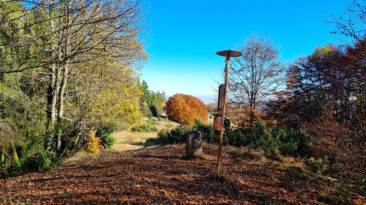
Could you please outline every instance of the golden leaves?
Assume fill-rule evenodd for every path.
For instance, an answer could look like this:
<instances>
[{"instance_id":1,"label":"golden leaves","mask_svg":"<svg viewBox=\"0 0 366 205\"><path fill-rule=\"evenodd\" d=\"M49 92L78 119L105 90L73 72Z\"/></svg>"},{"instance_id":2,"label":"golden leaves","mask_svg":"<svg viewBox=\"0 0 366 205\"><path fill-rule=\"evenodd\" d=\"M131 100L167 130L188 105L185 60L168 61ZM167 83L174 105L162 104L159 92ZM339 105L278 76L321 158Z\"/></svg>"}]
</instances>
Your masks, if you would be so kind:
<instances>
[{"instance_id":1,"label":"golden leaves","mask_svg":"<svg viewBox=\"0 0 366 205\"><path fill-rule=\"evenodd\" d=\"M90 131L90 132L87 138L88 138L89 141L85 149L88 154L93 155L98 155L100 152L99 138L95 137L95 133L97 133L94 131Z\"/></svg>"}]
</instances>

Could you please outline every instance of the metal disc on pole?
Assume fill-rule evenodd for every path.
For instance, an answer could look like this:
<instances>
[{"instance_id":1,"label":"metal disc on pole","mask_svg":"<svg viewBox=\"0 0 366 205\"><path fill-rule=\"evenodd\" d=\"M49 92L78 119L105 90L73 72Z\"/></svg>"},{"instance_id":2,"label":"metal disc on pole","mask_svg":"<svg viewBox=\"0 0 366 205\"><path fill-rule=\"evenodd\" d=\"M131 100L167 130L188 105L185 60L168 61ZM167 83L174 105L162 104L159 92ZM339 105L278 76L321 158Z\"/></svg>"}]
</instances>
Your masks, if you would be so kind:
<instances>
[{"instance_id":1,"label":"metal disc on pole","mask_svg":"<svg viewBox=\"0 0 366 205\"><path fill-rule=\"evenodd\" d=\"M222 119L223 121L224 122L225 116L226 104L226 97L228 82L228 78L230 63L230 57L238 57L242 55L240 52L231 50L225 50L221 51L215 52L217 53L215 54L226 57L225 76L225 80L224 93L222 109L221 114L222 112ZM224 127L221 127L220 133L219 144L218 154L217 167L217 175L220 176L221 162L222 140L223 142L223 128ZM223 126L224 123L222 125L220 125Z\"/></svg>"},{"instance_id":2,"label":"metal disc on pole","mask_svg":"<svg viewBox=\"0 0 366 205\"><path fill-rule=\"evenodd\" d=\"M242 55L241 52L230 50L222 50L224 51L220 51L216 52L216 54L221 56L228 57L238 57Z\"/></svg>"}]
</instances>

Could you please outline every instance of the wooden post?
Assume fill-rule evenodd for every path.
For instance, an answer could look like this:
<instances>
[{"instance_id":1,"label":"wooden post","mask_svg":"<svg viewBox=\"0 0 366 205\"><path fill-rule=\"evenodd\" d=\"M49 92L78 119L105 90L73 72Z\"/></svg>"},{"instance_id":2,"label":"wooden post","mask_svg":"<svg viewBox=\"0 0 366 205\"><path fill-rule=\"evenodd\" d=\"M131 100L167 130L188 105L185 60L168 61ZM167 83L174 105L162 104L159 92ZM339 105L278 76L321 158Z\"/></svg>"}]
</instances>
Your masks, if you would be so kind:
<instances>
[{"instance_id":1,"label":"wooden post","mask_svg":"<svg viewBox=\"0 0 366 205\"><path fill-rule=\"evenodd\" d=\"M242 55L242 53L237 51L230 50L226 50L222 51L219 51L215 54L226 57L225 77L225 83L223 100L222 117L223 121L224 122L225 119L226 105L226 96L228 84L228 78L230 62L230 57L238 57ZM225 124L223 123L222 124L222 128L220 131L219 147L218 154L217 171L217 175L220 176L221 162L222 140L223 142L223 125Z\"/></svg>"},{"instance_id":2,"label":"wooden post","mask_svg":"<svg viewBox=\"0 0 366 205\"><path fill-rule=\"evenodd\" d=\"M226 107L226 97L228 82L228 75L230 63L230 55L227 54L226 59L225 76L225 83L223 101L222 114L222 118L224 122L225 117ZM220 176L221 162L222 140L223 142L223 128L220 131L219 145L218 154L217 171L217 175ZM223 126L223 122L222 125Z\"/></svg>"}]
</instances>

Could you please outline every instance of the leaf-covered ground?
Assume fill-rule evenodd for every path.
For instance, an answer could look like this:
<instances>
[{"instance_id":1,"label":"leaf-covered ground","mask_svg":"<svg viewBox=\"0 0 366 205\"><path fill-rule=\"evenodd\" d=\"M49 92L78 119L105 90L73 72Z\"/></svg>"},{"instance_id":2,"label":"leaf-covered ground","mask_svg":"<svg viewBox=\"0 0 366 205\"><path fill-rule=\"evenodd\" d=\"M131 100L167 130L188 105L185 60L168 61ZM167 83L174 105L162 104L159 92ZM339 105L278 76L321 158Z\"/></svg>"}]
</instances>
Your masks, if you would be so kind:
<instances>
[{"instance_id":1,"label":"leaf-covered ground","mask_svg":"<svg viewBox=\"0 0 366 205\"><path fill-rule=\"evenodd\" d=\"M111 151L105 151L99 156L85 158L78 162L67 163L47 173L31 173L21 176L0 180L0 202L7 204L127 204L268 204L276 203L285 204L319 204L323 203L340 204L348 203L359 204L365 203L365 197L362 191L353 186L344 184L333 178L315 174L309 171L304 163L288 158L283 158L282 162L264 157L262 153L230 147L225 148L222 177L215 177L216 163L216 146L205 144L204 149L206 155L203 159L185 160L184 155L184 145L174 145L121 152Z\"/></svg>"}]
</instances>

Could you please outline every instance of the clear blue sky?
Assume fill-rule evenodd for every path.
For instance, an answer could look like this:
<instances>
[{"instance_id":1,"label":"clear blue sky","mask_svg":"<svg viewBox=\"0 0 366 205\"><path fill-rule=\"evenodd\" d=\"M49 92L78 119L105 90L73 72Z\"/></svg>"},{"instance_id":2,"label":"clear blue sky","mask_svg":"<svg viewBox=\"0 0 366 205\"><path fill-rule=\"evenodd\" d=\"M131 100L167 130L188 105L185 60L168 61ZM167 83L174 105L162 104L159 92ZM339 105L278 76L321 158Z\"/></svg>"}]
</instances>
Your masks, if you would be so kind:
<instances>
[{"instance_id":1,"label":"clear blue sky","mask_svg":"<svg viewBox=\"0 0 366 205\"><path fill-rule=\"evenodd\" d=\"M225 60L214 53L219 50L232 49L243 43L245 39L256 33L271 38L275 46L280 49L281 60L289 63L299 57L311 54L316 47L326 45L331 42L335 44L340 44L339 36L331 35L330 31L334 29L333 25L326 23L331 17L341 14L349 4L351 0L211 0L145 0L144 8L147 13L146 24L148 31L146 38L147 53L152 56L144 66L141 78L147 81L150 89L156 91L163 91L169 96L179 93L189 94L200 97L205 101L214 101L216 95L215 91L216 81L221 79Z\"/></svg>"}]
</instances>

